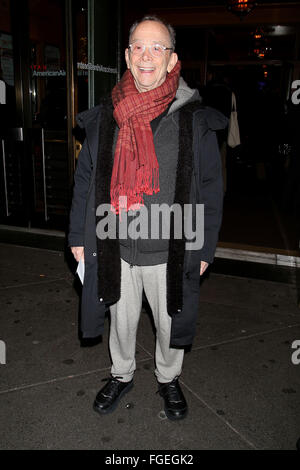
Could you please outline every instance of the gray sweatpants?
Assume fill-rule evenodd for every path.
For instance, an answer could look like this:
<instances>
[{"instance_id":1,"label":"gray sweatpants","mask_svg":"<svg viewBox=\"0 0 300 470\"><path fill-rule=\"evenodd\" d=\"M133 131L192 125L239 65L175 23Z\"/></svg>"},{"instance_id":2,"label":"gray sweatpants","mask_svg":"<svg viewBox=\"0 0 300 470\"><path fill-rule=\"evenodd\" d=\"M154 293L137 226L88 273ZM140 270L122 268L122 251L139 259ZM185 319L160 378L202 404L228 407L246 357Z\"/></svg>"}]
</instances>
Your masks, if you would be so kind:
<instances>
[{"instance_id":1,"label":"gray sweatpants","mask_svg":"<svg viewBox=\"0 0 300 470\"><path fill-rule=\"evenodd\" d=\"M170 348L171 317L167 314L166 293L166 264L151 266L131 266L121 258L121 293L120 300L110 307L111 320L109 344L112 361L112 367L111 372L113 376L122 377L121 381L126 382L132 380L136 366L135 356L136 344L136 336L142 305L142 299L143 287L152 311L156 330L156 343L155 358L156 366L155 373L157 380L161 383L170 382L181 373L184 354L184 349Z\"/></svg>"}]
</instances>

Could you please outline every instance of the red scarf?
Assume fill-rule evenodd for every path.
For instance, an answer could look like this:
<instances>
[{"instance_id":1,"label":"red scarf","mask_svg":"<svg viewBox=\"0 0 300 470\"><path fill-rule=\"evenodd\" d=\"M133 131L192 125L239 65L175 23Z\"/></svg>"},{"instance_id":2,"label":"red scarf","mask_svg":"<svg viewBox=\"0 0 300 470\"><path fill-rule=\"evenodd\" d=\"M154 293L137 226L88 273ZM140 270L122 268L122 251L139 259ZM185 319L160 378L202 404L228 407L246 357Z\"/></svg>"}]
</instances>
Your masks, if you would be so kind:
<instances>
[{"instance_id":1,"label":"red scarf","mask_svg":"<svg viewBox=\"0 0 300 470\"><path fill-rule=\"evenodd\" d=\"M159 166L157 161L150 122L164 112L169 104L175 97L178 87L181 65L178 61L172 71L168 73L165 81L157 88L144 92L139 92L136 87L132 73L128 69L120 81L114 88L112 92L112 98L114 109L114 116L120 129L115 151L111 183L111 200L112 210L117 214L124 210L138 210L143 203L143 193L149 195L159 192ZM127 204L123 197L127 195Z\"/></svg>"}]
</instances>

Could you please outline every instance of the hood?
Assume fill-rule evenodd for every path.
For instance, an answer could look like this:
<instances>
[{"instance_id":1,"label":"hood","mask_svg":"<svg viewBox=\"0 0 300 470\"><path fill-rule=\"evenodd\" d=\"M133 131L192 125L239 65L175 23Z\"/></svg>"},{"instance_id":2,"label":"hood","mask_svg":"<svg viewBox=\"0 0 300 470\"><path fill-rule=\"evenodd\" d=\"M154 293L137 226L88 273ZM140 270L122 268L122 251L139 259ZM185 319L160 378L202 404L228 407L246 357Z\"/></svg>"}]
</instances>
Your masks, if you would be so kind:
<instances>
[{"instance_id":1,"label":"hood","mask_svg":"<svg viewBox=\"0 0 300 470\"><path fill-rule=\"evenodd\" d=\"M213 108L206 106L207 107L203 108L205 113L204 118L205 119L209 129L216 131L224 129L228 126L229 119L222 113L214 108Z\"/></svg>"},{"instance_id":2,"label":"hood","mask_svg":"<svg viewBox=\"0 0 300 470\"><path fill-rule=\"evenodd\" d=\"M202 101L202 97L201 99L199 92L195 89L191 89L187 84L182 77L180 77L179 82L179 84L176 95L175 100L170 107L169 112L168 110L168 115L176 111L189 102L198 101L199 101L199 105Z\"/></svg>"},{"instance_id":3,"label":"hood","mask_svg":"<svg viewBox=\"0 0 300 470\"><path fill-rule=\"evenodd\" d=\"M168 115L176 111L188 103L193 102L197 102L201 105L202 99L197 89L191 89L186 83L182 77L180 77L179 84L174 102L172 103L168 112ZM209 128L214 131L226 128L228 124L228 119L219 111L210 107L199 107L199 111L200 119L204 119L206 121ZM100 106L98 105L77 115L76 118L79 127L84 128L91 121L95 121L99 114ZM111 99L107 99L102 102L108 104L112 107Z\"/></svg>"},{"instance_id":4,"label":"hood","mask_svg":"<svg viewBox=\"0 0 300 470\"><path fill-rule=\"evenodd\" d=\"M188 103L195 102L202 103L202 99L197 89L191 89L187 84L182 77L180 77L178 89L176 95L175 100L170 107L168 115L176 111ZM226 128L228 124L228 118L226 117L219 111L214 108L206 106L199 106L198 117L201 121L205 121L207 127L214 131L221 130Z\"/></svg>"}]
</instances>

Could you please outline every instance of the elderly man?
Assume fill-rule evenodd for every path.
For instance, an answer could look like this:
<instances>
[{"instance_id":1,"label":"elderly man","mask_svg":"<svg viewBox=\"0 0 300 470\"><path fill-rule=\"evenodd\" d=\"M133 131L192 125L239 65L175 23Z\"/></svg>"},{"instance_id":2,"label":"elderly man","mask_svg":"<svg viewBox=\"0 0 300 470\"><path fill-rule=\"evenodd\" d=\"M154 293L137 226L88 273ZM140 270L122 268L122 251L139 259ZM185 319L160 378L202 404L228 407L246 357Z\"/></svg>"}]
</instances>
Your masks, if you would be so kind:
<instances>
[{"instance_id":1,"label":"elderly man","mask_svg":"<svg viewBox=\"0 0 300 470\"><path fill-rule=\"evenodd\" d=\"M156 328L155 373L167 417L172 420L182 419L187 415L188 407L178 380L181 373L185 346L192 345L199 305L199 278L213 260L222 216L222 171L215 131L225 127L227 122L221 113L201 106L198 92L189 88L180 75L181 66L175 51L175 34L173 28L156 17L145 17L131 27L128 47L125 52L127 70L112 92L112 98L101 100L100 105L79 115L77 123L86 130L86 140L78 160L70 222L69 245L77 261L84 256L85 272L82 297L81 326L83 337L94 337L102 333L106 306L110 308L111 319L109 345L112 362L111 375L106 385L99 391L94 402L94 410L104 415L115 409L121 397L133 387L133 378L136 367L135 356L137 330L142 304L143 289L151 308ZM187 239L184 233L180 238L174 235L174 217L170 216L169 238L165 239L160 226L157 237L137 237L129 234L137 231L137 225L151 224L151 207L164 205L171 207L176 205L184 210L186 204L195 209L197 204L204 204L204 244L196 250L187 249ZM119 231L114 237L108 229L105 237L99 230L107 215L110 211L110 221L114 219L128 226L127 237ZM143 209L150 219L142 222L137 218ZM110 207L104 215L102 207Z\"/></svg>"}]
</instances>

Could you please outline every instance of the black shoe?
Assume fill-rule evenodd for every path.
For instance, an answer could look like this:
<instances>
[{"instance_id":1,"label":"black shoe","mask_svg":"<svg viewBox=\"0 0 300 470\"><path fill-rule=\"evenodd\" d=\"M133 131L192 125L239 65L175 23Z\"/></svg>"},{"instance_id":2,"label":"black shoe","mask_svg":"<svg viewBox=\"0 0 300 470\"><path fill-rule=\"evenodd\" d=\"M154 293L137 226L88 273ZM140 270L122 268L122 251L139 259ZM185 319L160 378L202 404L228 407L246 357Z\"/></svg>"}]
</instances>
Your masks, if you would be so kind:
<instances>
[{"instance_id":1,"label":"black shoe","mask_svg":"<svg viewBox=\"0 0 300 470\"><path fill-rule=\"evenodd\" d=\"M172 381L167 383L158 383L159 387L158 393L164 398L164 409L167 417L171 420L179 420L185 418L187 414L188 410L188 406L184 396L177 378Z\"/></svg>"},{"instance_id":2,"label":"black shoe","mask_svg":"<svg viewBox=\"0 0 300 470\"><path fill-rule=\"evenodd\" d=\"M133 379L129 382L123 382L119 381L115 376L111 378L104 380L108 380L108 382L98 393L94 402L93 407L94 410L101 414L105 414L110 413L115 410L117 406L119 401L126 393L132 389L133 385Z\"/></svg>"}]
</instances>

